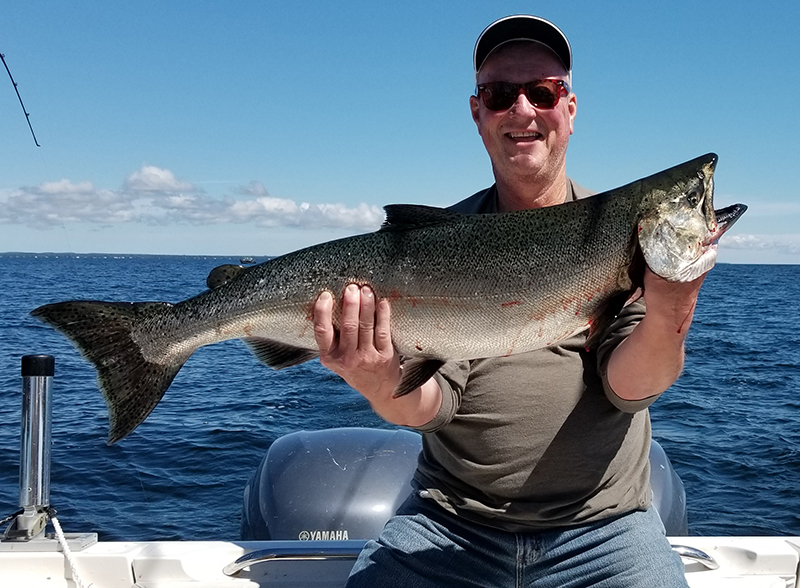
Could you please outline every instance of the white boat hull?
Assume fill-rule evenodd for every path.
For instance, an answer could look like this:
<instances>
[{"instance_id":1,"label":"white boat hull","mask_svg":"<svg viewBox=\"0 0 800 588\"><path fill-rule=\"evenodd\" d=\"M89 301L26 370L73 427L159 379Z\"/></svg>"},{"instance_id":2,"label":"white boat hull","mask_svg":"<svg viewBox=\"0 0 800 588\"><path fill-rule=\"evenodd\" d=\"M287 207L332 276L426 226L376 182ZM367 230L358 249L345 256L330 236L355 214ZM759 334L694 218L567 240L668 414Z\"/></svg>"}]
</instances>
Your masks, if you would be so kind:
<instances>
[{"instance_id":1,"label":"white boat hull","mask_svg":"<svg viewBox=\"0 0 800 588\"><path fill-rule=\"evenodd\" d=\"M357 553L364 541L330 541L180 542L100 542L72 555L83 586L97 588L342 588L353 563L352 559L318 560L273 558L244 568L235 575L227 575L223 570L251 551L295 552L300 557L313 551L346 548ZM676 537L671 542L702 550L718 563L719 567L713 570L695 561L685 560L687 579L691 588L798 588L798 567L800 563L800 537ZM0 586L11 588L72 588L76 586L63 553L57 551L39 552L16 550L5 542L0 555Z\"/></svg>"}]
</instances>

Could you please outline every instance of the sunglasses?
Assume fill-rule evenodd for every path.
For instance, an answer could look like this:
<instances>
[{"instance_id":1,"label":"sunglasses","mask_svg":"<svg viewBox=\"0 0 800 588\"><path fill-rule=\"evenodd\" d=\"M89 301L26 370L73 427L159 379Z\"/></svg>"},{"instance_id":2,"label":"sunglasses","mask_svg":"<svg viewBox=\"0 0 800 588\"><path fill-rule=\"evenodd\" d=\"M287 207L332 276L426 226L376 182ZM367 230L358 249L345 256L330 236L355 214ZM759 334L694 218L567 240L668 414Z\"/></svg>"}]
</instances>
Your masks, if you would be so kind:
<instances>
[{"instance_id":1,"label":"sunglasses","mask_svg":"<svg viewBox=\"0 0 800 588\"><path fill-rule=\"evenodd\" d=\"M493 111L502 111L511 108L519 96L520 92L524 93L530 103L537 109L546 110L553 109L558 103L561 97L566 97L570 92L570 87L565 81L556 79L541 79L522 84L506 82L491 82L477 86L477 94L481 97L486 108Z\"/></svg>"}]
</instances>

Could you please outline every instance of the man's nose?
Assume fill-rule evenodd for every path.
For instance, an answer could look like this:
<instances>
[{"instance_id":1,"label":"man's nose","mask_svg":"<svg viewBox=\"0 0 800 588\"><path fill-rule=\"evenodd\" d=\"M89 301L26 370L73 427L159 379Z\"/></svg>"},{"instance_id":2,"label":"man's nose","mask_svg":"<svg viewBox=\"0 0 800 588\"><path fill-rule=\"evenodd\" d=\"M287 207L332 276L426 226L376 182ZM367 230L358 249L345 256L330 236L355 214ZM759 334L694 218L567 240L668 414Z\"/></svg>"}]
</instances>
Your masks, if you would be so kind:
<instances>
[{"instance_id":1,"label":"man's nose","mask_svg":"<svg viewBox=\"0 0 800 588\"><path fill-rule=\"evenodd\" d=\"M534 116L536 115L536 110L533 105L529 100L523 88L520 88L516 99L511 108L513 112L525 115Z\"/></svg>"}]
</instances>

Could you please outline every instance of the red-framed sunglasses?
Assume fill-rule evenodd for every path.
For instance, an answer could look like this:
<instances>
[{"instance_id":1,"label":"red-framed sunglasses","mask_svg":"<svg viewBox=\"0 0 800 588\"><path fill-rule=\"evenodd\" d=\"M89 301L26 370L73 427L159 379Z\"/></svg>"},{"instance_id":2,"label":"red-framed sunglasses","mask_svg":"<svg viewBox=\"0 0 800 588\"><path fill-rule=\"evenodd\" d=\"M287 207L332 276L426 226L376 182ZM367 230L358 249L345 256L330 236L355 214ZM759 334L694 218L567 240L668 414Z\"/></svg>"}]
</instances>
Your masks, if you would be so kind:
<instances>
[{"instance_id":1,"label":"red-framed sunglasses","mask_svg":"<svg viewBox=\"0 0 800 588\"><path fill-rule=\"evenodd\" d=\"M553 109L558 103L561 97L567 97L570 92L570 87L565 81L556 79L542 79L520 84L505 82L491 82L477 86L477 95L481 97L486 108L493 111L500 111L509 109L516 101L522 91L530 102L535 108L545 110Z\"/></svg>"}]
</instances>

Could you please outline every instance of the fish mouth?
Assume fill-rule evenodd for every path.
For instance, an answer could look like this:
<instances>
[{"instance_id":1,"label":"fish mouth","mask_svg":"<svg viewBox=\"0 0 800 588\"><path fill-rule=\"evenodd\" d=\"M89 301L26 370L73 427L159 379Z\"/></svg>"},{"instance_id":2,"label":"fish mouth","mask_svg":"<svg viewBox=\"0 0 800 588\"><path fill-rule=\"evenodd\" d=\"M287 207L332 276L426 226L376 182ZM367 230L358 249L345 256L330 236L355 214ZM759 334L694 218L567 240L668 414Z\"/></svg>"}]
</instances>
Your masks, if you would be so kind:
<instances>
[{"instance_id":1,"label":"fish mouth","mask_svg":"<svg viewBox=\"0 0 800 588\"><path fill-rule=\"evenodd\" d=\"M706 246L716 244L720 237L731 228L747 209L746 205L739 203L714 211L716 223L716 229L705 242Z\"/></svg>"}]
</instances>

